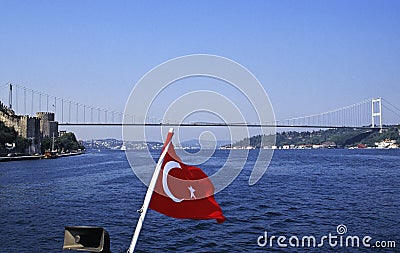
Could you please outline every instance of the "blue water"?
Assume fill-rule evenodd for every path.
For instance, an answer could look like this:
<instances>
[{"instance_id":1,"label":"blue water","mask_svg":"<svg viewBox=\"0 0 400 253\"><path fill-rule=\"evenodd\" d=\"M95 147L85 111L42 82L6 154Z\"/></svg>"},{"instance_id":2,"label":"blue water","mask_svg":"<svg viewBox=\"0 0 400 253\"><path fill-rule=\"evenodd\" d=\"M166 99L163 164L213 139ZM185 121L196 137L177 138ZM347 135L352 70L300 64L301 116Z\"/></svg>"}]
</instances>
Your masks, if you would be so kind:
<instances>
[{"instance_id":1,"label":"blue water","mask_svg":"<svg viewBox=\"0 0 400 253\"><path fill-rule=\"evenodd\" d=\"M317 238L329 234L338 235L335 228L340 224L346 225L348 231L346 235L370 236L375 240L396 240L397 248L384 250L390 252L400 251L400 150L280 150L275 152L271 164L263 178L254 187L247 184L251 168L246 168L231 185L216 195L227 219L226 223L218 224L214 221L180 220L167 217L150 210L146 218L137 246L137 252L284 252L315 251L366 252L366 248L326 247L322 248L281 248L274 242L273 246L259 247L256 239L267 231L269 235L282 236L313 236ZM109 151L52 160L41 160L0 163L0 252L62 252L64 225L103 226L110 234L112 252L125 252L129 245L138 217L136 210L140 208L145 194L146 188L133 173L123 152ZM218 168L224 161L228 151L216 151L213 159L204 166Z\"/></svg>"}]
</instances>

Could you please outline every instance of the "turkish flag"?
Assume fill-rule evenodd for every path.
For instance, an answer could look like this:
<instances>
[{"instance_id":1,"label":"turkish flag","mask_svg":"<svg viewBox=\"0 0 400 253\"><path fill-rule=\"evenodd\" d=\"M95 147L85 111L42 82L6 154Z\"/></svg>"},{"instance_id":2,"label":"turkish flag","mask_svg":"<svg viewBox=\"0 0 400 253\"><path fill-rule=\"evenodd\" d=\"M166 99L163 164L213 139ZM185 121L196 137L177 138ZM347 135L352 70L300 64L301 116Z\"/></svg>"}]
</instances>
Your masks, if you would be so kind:
<instances>
[{"instance_id":1,"label":"turkish flag","mask_svg":"<svg viewBox=\"0 0 400 253\"><path fill-rule=\"evenodd\" d=\"M149 206L153 210L174 218L195 219L216 219L218 223L224 222L225 218L220 207L214 198L214 187L211 181L205 173L199 168L182 163L176 153L171 142L169 148L164 158L162 165Z\"/></svg>"}]
</instances>

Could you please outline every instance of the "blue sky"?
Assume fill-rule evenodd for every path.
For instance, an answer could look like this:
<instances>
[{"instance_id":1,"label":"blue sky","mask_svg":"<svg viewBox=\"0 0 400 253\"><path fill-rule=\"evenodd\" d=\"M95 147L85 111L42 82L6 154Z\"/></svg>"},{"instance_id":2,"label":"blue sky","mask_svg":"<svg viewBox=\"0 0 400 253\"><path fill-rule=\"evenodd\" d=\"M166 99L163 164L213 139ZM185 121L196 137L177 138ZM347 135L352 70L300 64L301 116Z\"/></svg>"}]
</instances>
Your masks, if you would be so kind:
<instances>
[{"instance_id":1,"label":"blue sky","mask_svg":"<svg viewBox=\"0 0 400 253\"><path fill-rule=\"evenodd\" d=\"M137 81L152 68L169 59L188 54L204 53L220 55L234 60L248 68L262 83L270 98L278 119L323 112L374 97L383 97L399 107L400 81L400 1L394 1L80 1L0 1L0 35L0 85L11 82L83 103L123 111L128 95ZM76 129L79 138L119 136L121 131L117 127L106 131L99 129Z\"/></svg>"}]
</instances>

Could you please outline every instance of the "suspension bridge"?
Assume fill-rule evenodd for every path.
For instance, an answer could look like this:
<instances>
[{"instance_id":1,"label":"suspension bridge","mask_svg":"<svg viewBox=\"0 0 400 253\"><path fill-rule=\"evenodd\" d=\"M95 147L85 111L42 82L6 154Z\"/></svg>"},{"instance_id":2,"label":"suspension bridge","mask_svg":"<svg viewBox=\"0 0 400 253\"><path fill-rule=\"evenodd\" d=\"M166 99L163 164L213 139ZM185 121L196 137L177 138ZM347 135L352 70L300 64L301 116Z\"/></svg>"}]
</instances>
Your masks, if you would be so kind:
<instances>
[{"instance_id":1,"label":"suspension bridge","mask_svg":"<svg viewBox=\"0 0 400 253\"><path fill-rule=\"evenodd\" d=\"M400 109L388 101L382 98L373 98L326 112L280 120L274 122L250 123L241 122L237 123L216 123L206 122L184 123L173 123L165 122L154 117L139 115L131 115L109 109L88 105L75 101L48 94L44 92L35 90L21 85L8 83L0 86L0 100L5 104L8 99L7 106L19 115L24 115L35 116L36 112L46 111L55 113L56 119L61 126L120 126L124 125L139 126L179 126L183 127L200 126L208 127L221 126L244 127L266 127L289 128L335 128L376 129L383 130L387 124L383 120L383 109L394 114L400 118Z\"/></svg>"}]
</instances>

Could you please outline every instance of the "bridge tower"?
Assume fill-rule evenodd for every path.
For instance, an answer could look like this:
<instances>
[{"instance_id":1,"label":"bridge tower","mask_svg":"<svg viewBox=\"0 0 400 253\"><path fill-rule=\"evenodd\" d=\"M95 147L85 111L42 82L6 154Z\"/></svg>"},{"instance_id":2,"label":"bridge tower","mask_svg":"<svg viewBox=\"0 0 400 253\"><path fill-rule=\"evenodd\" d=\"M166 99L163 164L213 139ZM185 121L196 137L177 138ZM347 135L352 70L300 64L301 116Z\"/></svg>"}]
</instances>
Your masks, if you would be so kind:
<instances>
[{"instance_id":1,"label":"bridge tower","mask_svg":"<svg viewBox=\"0 0 400 253\"><path fill-rule=\"evenodd\" d=\"M371 109L372 117L372 123L371 127L376 127L377 125L375 120L377 119L378 121L376 122L379 122L380 132L382 132L382 98L374 98L376 99L372 99L372 111Z\"/></svg>"}]
</instances>

